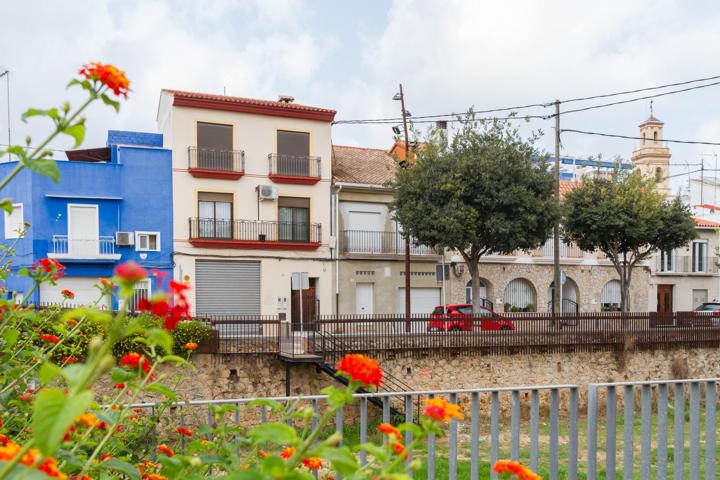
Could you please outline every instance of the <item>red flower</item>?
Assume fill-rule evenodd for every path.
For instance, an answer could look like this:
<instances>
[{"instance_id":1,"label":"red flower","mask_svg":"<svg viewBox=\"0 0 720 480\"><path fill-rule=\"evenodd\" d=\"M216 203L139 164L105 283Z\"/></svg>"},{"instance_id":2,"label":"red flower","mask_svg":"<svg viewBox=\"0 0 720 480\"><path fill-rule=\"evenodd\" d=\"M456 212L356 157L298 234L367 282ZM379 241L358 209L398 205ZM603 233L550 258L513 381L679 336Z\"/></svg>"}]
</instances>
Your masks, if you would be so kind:
<instances>
[{"instance_id":1,"label":"red flower","mask_svg":"<svg viewBox=\"0 0 720 480\"><path fill-rule=\"evenodd\" d=\"M40 339L49 343L51 343L55 344L59 343L59 339L57 336L50 334L42 334L41 336L40 334Z\"/></svg>"},{"instance_id":2,"label":"red flower","mask_svg":"<svg viewBox=\"0 0 720 480\"><path fill-rule=\"evenodd\" d=\"M169 457L170 457L174 456L174 452L165 444L160 444L157 448L158 453L163 453Z\"/></svg>"},{"instance_id":3,"label":"red flower","mask_svg":"<svg viewBox=\"0 0 720 480\"><path fill-rule=\"evenodd\" d=\"M110 289L114 288L114 284L108 279L106 278L102 278L99 280L101 285L106 288Z\"/></svg>"},{"instance_id":4,"label":"red flower","mask_svg":"<svg viewBox=\"0 0 720 480\"><path fill-rule=\"evenodd\" d=\"M34 271L35 275L40 274L49 276L52 280L56 281L65 274L65 267L56 260L54 259L44 258L38 260L38 266L34 266Z\"/></svg>"},{"instance_id":5,"label":"red flower","mask_svg":"<svg viewBox=\"0 0 720 480\"><path fill-rule=\"evenodd\" d=\"M147 270L133 261L129 261L117 266L114 271L115 275L122 280L129 283L135 283L146 278L147 276Z\"/></svg>"},{"instance_id":6,"label":"red flower","mask_svg":"<svg viewBox=\"0 0 720 480\"><path fill-rule=\"evenodd\" d=\"M115 383L115 388L118 389L124 389L126 385L123 383L117 383L116 385Z\"/></svg>"},{"instance_id":7,"label":"red flower","mask_svg":"<svg viewBox=\"0 0 720 480\"><path fill-rule=\"evenodd\" d=\"M83 66L83 68L78 72L88 80L98 82L110 89L117 96L122 96L126 98L129 91L130 82L126 77L125 72L110 64L104 64L97 62L92 62Z\"/></svg>"},{"instance_id":8,"label":"red flower","mask_svg":"<svg viewBox=\"0 0 720 480\"><path fill-rule=\"evenodd\" d=\"M150 312L156 316L163 317L170 312L170 306L167 300L163 298L156 298L149 300L145 298L141 298L138 302L137 306L138 310Z\"/></svg>"},{"instance_id":9,"label":"red flower","mask_svg":"<svg viewBox=\"0 0 720 480\"><path fill-rule=\"evenodd\" d=\"M439 397L425 400L425 409L423 413L425 416L435 421L447 423L453 418L459 420L463 418L463 415L459 406L451 403L444 399Z\"/></svg>"},{"instance_id":10,"label":"red flower","mask_svg":"<svg viewBox=\"0 0 720 480\"><path fill-rule=\"evenodd\" d=\"M193 436L193 432L190 430L186 428L182 427L177 427L176 430L180 435L188 437L192 437Z\"/></svg>"},{"instance_id":11,"label":"red flower","mask_svg":"<svg viewBox=\"0 0 720 480\"><path fill-rule=\"evenodd\" d=\"M511 474L521 480L541 480L541 477L528 468L516 461L501 460L496 462L493 467L493 471L500 474Z\"/></svg>"},{"instance_id":12,"label":"red flower","mask_svg":"<svg viewBox=\"0 0 720 480\"><path fill-rule=\"evenodd\" d=\"M152 367L149 362L145 356L134 352L132 352L123 356L121 360L121 365L130 366L128 367L142 369L146 374L150 372Z\"/></svg>"},{"instance_id":13,"label":"red flower","mask_svg":"<svg viewBox=\"0 0 720 480\"><path fill-rule=\"evenodd\" d=\"M72 356L66 356L68 357L64 357L62 361L65 363L71 364L76 363L78 359L76 357Z\"/></svg>"},{"instance_id":14,"label":"red flower","mask_svg":"<svg viewBox=\"0 0 720 480\"><path fill-rule=\"evenodd\" d=\"M309 469L317 471L318 470L323 467L323 460L317 457L309 457L302 460L302 464Z\"/></svg>"},{"instance_id":15,"label":"red flower","mask_svg":"<svg viewBox=\"0 0 720 480\"><path fill-rule=\"evenodd\" d=\"M280 455L282 458L287 459L293 456L295 452L295 448L291 447L285 447L287 448L283 449Z\"/></svg>"},{"instance_id":16,"label":"red flower","mask_svg":"<svg viewBox=\"0 0 720 480\"><path fill-rule=\"evenodd\" d=\"M61 295L66 299L74 299L75 297L75 293L67 289L63 289L62 291L61 289Z\"/></svg>"},{"instance_id":17,"label":"red flower","mask_svg":"<svg viewBox=\"0 0 720 480\"><path fill-rule=\"evenodd\" d=\"M406 451L406 449L404 445L398 442L393 442L392 444L392 448L395 453L400 456L405 456L406 459L409 454Z\"/></svg>"},{"instance_id":18,"label":"red flower","mask_svg":"<svg viewBox=\"0 0 720 480\"><path fill-rule=\"evenodd\" d=\"M384 423L377 426L377 430L387 435L392 436L398 440L401 440L402 436L400 431L396 427L388 423Z\"/></svg>"},{"instance_id":19,"label":"red flower","mask_svg":"<svg viewBox=\"0 0 720 480\"><path fill-rule=\"evenodd\" d=\"M382 382L383 371L377 361L361 354L348 354L339 361L337 368L338 371L346 375L352 380L361 383L366 386L374 386L378 389Z\"/></svg>"},{"instance_id":20,"label":"red flower","mask_svg":"<svg viewBox=\"0 0 720 480\"><path fill-rule=\"evenodd\" d=\"M100 461L105 461L112 458L112 455L108 454L109 453L105 453L100 455Z\"/></svg>"}]
</instances>

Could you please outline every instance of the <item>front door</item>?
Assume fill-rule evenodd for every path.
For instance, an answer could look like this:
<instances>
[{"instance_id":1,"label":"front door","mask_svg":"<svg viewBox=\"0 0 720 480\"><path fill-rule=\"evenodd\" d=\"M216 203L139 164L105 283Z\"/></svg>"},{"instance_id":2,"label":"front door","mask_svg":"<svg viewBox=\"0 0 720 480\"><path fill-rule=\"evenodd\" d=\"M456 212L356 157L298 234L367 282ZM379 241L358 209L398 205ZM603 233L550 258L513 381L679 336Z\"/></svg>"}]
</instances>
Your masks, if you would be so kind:
<instances>
[{"instance_id":1,"label":"front door","mask_svg":"<svg viewBox=\"0 0 720 480\"><path fill-rule=\"evenodd\" d=\"M673 285L657 285L657 309L658 313L673 313Z\"/></svg>"},{"instance_id":2,"label":"front door","mask_svg":"<svg viewBox=\"0 0 720 480\"><path fill-rule=\"evenodd\" d=\"M98 209L98 205L68 205L68 253L78 258L98 256L99 252L99 240Z\"/></svg>"},{"instance_id":3,"label":"front door","mask_svg":"<svg viewBox=\"0 0 720 480\"><path fill-rule=\"evenodd\" d=\"M311 277L309 288L304 290L293 290L291 297L291 319L293 331L315 331L317 327L316 323L318 310L318 303L316 289L316 283L317 279ZM302 293L302 302L299 300ZM302 305L302 317L301 314L301 303Z\"/></svg>"},{"instance_id":4,"label":"front door","mask_svg":"<svg viewBox=\"0 0 720 480\"><path fill-rule=\"evenodd\" d=\"M373 283L356 283L356 313L360 315L366 315L373 314Z\"/></svg>"}]
</instances>

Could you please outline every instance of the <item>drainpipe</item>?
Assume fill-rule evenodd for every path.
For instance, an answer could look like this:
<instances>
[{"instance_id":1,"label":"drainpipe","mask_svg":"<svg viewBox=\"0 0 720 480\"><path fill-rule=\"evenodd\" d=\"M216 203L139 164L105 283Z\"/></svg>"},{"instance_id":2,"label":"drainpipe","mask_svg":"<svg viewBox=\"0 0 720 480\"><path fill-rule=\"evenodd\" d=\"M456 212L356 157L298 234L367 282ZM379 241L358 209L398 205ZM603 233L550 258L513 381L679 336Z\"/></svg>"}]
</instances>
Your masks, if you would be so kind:
<instances>
[{"instance_id":1,"label":"drainpipe","mask_svg":"<svg viewBox=\"0 0 720 480\"><path fill-rule=\"evenodd\" d=\"M336 241L335 242L335 251L336 273L335 298L335 309L336 315L339 315L339 283L340 285L339 276L339 241L340 243L339 234L339 195L343 185L338 185L335 194L335 218L334 225Z\"/></svg>"}]
</instances>

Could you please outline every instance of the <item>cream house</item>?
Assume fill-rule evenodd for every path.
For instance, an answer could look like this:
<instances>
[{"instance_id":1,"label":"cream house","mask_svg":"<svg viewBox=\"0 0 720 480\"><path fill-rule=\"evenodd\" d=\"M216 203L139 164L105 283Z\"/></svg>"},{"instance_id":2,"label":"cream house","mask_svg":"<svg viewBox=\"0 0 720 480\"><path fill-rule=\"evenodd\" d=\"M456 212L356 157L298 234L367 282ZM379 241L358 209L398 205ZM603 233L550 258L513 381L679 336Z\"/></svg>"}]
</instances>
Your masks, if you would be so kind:
<instances>
[{"instance_id":1,"label":"cream house","mask_svg":"<svg viewBox=\"0 0 720 480\"><path fill-rule=\"evenodd\" d=\"M331 124L336 111L297 104L291 97L281 97L278 102L171 90L162 90L157 117L159 131L164 134L165 147L173 150L173 160L175 277L191 285L191 302L197 315L283 315L299 323L300 295L291 290L291 273L308 272L309 286L302 298L304 317L316 313L330 313L332 309L332 263L330 246L331 220Z\"/></svg>"}]
</instances>

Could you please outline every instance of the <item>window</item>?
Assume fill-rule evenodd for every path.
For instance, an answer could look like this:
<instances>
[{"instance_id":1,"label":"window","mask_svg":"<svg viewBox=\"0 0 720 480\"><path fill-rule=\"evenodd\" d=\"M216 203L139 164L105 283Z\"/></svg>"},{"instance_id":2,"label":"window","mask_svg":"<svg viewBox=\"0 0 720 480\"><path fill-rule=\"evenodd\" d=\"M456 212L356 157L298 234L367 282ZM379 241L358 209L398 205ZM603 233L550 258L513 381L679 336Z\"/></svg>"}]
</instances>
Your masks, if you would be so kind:
<instances>
[{"instance_id":1,"label":"window","mask_svg":"<svg viewBox=\"0 0 720 480\"><path fill-rule=\"evenodd\" d=\"M671 249L666 251L661 251L660 260L660 272L674 272L674 262L673 253Z\"/></svg>"},{"instance_id":2,"label":"window","mask_svg":"<svg viewBox=\"0 0 720 480\"><path fill-rule=\"evenodd\" d=\"M692 245L692 272L707 272L707 241L695 241Z\"/></svg>"},{"instance_id":3,"label":"window","mask_svg":"<svg viewBox=\"0 0 720 480\"><path fill-rule=\"evenodd\" d=\"M278 216L279 220L278 231L278 240L283 241L309 242L310 222L309 210L310 202L308 198L286 197L280 197L278 201Z\"/></svg>"},{"instance_id":4,"label":"window","mask_svg":"<svg viewBox=\"0 0 720 480\"><path fill-rule=\"evenodd\" d=\"M13 212L9 214L10 213L5 212L5 239L11 239L20 238L20 232L24 230L23 205L22 203L13 204Z\"/></svg>"},{"instance_id":5,"label":"window","mask_svg":"<svg viewBox=\"0 0 720 480\"><path fill-rule=\"evenodd\" d=\"M133 294L128 303L128 307L130 311L134 312L138 310L138 303L143 299L149 299L151 295L151 287L149 279L145 279L138 282L134 285L134 290Z\"/></svg>"},{"instance_id":6,"label":"window","mask_svg":"<svg viewBox=\"0 0 720 480\"><path fill-rule=\"evenodd\" d=\"M136 251L160 251L160 234L157 232L141 232L137 231L135 235L136 243Z\"/></svg>"},{"instance_id":7,"label":"window","mask_svg":"<svg viewBox=\"0 0 720 480\"><path fill-rule=\"evenodd\" d=\"M215 193L199 192L198 197L198 233L200 238L223 238L228 239L232 238L232 223L233 201L233 195L224 193Z\"/></svg>"},{"instance_id":8,"label":"window","mask_svg":"<svg viewBox=\"0 0 720 480\"><path fill-rule=\"evenodd\" d=\"M657 142L658 133L657 131L653 131L653 138L654 142Z\"/></svg>"},{"instance_id":9,"label":"window","mask_svg":"<svg viewBox=\"0 0 720 480\"><path fill-rule=\"evenodd\" d=\"M600 303L601 307L601 311L620 311L621 307L621 284L619 280L609 280L604 286L601 292L601 298Z\"/></svg>"},{"instance_id":10,"label":"window","mask_svg":"<svg viewBox=\"0 0 720 480\"><path fill-rule=\"evenodd\" d=\"M196 168L215 170L233 170L233 129L232 125L228 125L199 122L197 124L197 151Z\"/></svg>"},{"instance_id":11,"label":"window","mask_svg":"<svg viewBox=\"0 0 720 480\"><path fill-rule=\"evenodd\" d=\"M309 140L310 134L306 132L298 132L278 130L277 135L277 174L297 176L309 176L310 172L309 153Z\"/></svg>"}]
</instances>

